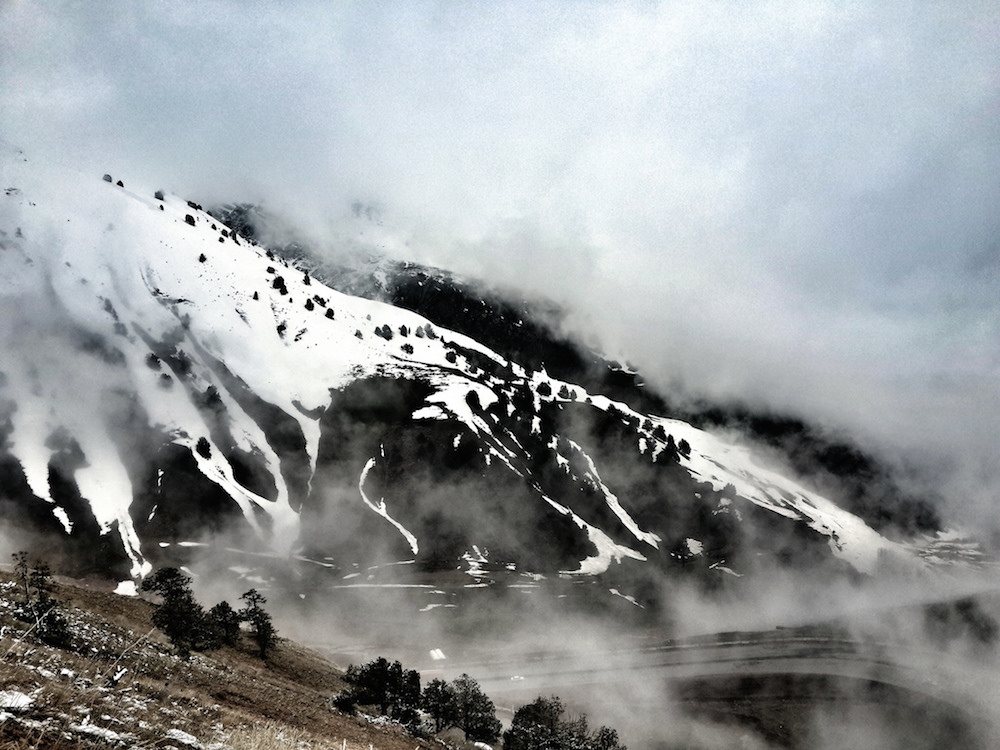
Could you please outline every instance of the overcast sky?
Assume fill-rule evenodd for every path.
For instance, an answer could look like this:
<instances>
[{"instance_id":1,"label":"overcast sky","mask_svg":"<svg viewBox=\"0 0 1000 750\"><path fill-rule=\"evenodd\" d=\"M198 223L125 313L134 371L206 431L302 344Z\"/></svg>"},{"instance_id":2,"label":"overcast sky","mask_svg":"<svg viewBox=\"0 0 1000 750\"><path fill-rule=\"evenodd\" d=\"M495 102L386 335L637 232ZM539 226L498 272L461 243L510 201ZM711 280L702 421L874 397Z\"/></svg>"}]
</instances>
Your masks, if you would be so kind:
<instances>
[{"instance_id":1,"label":"overcast sky","mask_svg":"<svg viewBox=\"0 0 1000 750\"><path fill-rule=\"evenodd\" d=\"M578 327L599 331L608 349L626 354L656 384L679 382L708 394L749 398L843 427L888 450L932 447L930 457L961 465L953 498L977 513L1000 505L1000 7L994 1L922 3L572 2L212 2L120 3L4 0L0 5L0 134L17 145L199 199L258 200L291 216L329 243L365 246L543 293L567 304ZM355 200L376 208L382 221L362 235L347 217Z\"/></svg>"}]
</instances>

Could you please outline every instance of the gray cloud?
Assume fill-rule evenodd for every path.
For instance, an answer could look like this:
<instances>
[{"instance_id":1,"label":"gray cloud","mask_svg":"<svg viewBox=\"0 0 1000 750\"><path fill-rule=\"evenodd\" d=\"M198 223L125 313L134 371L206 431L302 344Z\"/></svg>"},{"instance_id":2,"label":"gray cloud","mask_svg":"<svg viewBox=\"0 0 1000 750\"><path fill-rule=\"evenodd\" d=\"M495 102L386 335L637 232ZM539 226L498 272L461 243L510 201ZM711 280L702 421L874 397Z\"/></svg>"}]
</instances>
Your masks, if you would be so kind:
<instances>
[{"instance_id":1,"label":"gray cloud","mask_svg":"<svg viewBox=\"0 0 1000 750\"><path fill-rule=\"evenodd\" d=\"M776 2L756 5L682 3L290 3L182 3L130 6L18 1L0 10L0 131L10 141L91 169L154 182L199 200L263 200L329 244L369 247L546 294L569 305L575 326L598 332L607 347L643 367L649 380L793 410L855 432L872 446L909 453L940 468L971 519L989 512L999 493L997 424L1000 413L1000 65L996 54L1000 17L992 3L887 6ZM347 222L352 201L380 208L380 227Z\"/></svg>"}]
</instances>

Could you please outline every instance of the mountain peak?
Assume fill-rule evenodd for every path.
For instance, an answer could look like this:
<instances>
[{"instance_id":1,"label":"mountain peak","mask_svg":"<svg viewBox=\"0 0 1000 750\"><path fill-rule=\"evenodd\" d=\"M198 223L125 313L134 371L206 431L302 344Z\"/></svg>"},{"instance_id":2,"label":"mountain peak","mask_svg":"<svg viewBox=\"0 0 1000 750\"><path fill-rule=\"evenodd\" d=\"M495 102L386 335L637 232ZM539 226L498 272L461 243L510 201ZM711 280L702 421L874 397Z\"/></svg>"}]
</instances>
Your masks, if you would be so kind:
<instances>
[{"instance_id":1,"label":"mountain peak","mask_svg":"<svg viewBox=\"0 0 1000 750\"><path fill-rule=\"evenodd\" d=\"M873 576L883 567L923 572L939 564L904 540L891 540L822 494L764 465L751 448L685 421L637 409L657 401L626 402L601 393L593 365L621 373L567 343L546 364L542 329L506 303L456 304L470 293L448 279L406 266L387 288L384 301L355 296L327 286L316 271L267 250L194 202L124 181L44 169L22 159L11 167L0 213L3 316L0 394L4 404L3 462L12 480L2 489L16 523L78 539L77 563L114 566L141 577L156 558L222 534L246 549L332 561L335 567L393 555L431 567L478 547L519 570L597 576L616 566L644 564L710 580L754 571L761 553L778 565L827 560ZM102 560L81 551L94 537L102 540ZM779 532L780 547L768 549L753 539ZM566 379L581 372L584 384Z\"/></svg>"}]
</instances>

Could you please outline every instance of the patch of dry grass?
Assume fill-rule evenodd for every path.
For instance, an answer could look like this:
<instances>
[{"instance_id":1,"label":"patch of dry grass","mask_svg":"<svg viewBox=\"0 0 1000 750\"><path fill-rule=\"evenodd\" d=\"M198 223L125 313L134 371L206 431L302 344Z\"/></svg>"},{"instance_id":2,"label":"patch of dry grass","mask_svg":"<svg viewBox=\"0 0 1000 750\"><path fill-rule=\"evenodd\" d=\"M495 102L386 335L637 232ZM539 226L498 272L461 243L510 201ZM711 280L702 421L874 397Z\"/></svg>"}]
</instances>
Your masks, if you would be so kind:
<instances>
[{"instance_id":1,"label":"patch of dry grass","mask_svg":"<svg viewBox=\"0 0 1000 750\"><path fill-rule=\"evenodd\" d=\"M272 723L250 728L239 728L231 731L226 737L225 742L234 750L288 750L292 748L299 750L306 748L317 748L314 738L310 737L304 730L296 729Z\"/></svg>"},{"instance_id":2,"label":"patch of dry grass","mask_svg":"<svg viewBox=\"0 0 1000 750\"><path fill-rule=\"evenodd\" d=\"M204 747L229 747L233 750L405 750L441 748L411 736L398 727L373 725L361 718L343 715L332 709L328 698L343 687L342 673L320 655L284 639L266 664L257 657L252 642L180 660L159 632L150 632L153 607L149 602L76 585L61 578L56 597L62 601L75 638L74 649L60 649L34 642L23 624L10 616L14 595L9 585L10 576L0 571L0 690L17 690L33 697L32 707L0 721L0 747L21 750L125 747L139 749L162 747L169 729L195 736Z\"/></svg>"}]
</instances>

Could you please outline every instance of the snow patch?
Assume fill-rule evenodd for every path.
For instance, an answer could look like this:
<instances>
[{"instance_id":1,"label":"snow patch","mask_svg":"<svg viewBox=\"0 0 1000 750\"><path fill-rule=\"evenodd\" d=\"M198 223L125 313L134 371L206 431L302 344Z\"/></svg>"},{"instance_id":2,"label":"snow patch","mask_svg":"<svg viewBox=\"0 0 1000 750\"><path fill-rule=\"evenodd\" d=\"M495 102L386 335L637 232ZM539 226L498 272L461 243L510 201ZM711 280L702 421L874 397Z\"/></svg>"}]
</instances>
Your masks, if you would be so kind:
<instances>
[{"instance_id":1,"label":"snow patch","mask_svg":"<svg viewBox=\"0 0 1000 750\"><path fill-rule=\"evenodd\" d=\"M187 746L192 747L200 748L201 746L198 740L194 736L182 731L178 729L170 729L164 735L165 739L175 741Z\"/></svg>"},{"instance_id":2,"label":"snow patch","mask_svg":"<svg viewBox=\"0 0 1000 750\"><path fill-rule=\"evenodd\" d=\"M138 596L138 590L135 581L131 580L124 580L119 583L113 593L124 596L133 597Z\"/></svg>"},{"instance_id":3,"label":"snow patch","mask_svg":"<svg viewBox=\"0 0 1000 750\"><path fill-rule=\"evenodd\" d=\"M359 481L358 487L362 498L366 505L393 525L404 537L407 541L414 555L418 554L418 543L416 537L398 522L389 515L384 498L381 497L378 504L373 503L368 497L364 490L364 484L371 469L375 466L376 462L375 458L370 458L366 463L362 471Z\"/></svg>"},{"instance_id":4,"label":"snow patch","mask_svg":"<svg viewBox=\"0 0 1000 750\"><path fill-rule=\"evenodd\" d=\"M685 541L689 554L693 556L697 556L702 554L704 547L703 543L701 541L691 538L687 538Z\"/></svg>"},{"instance_id":5,"label":"snow patch","mask_svg":"<svg viewBox=\"0 0 1000 750\"><path fill-rule=\"evenodd\" d=\"M609 591L612 595L616 596L625 600L637 607L644 609L643 605L639 604L637 600L632 596L621 593L618 589L614 588L610 588Z\"/></svg>"},{"instance_id":6,"label":"snow patch","mask_svg":"<svg viewBox=\"0 0 1000 750\"><path fill-rule=\"evenodd\" d=\"M24 711L30 708L34 703L33 698L19 691L13 690L0 691L0 709L11 711Z\"/></svg>"}]
</instances>

